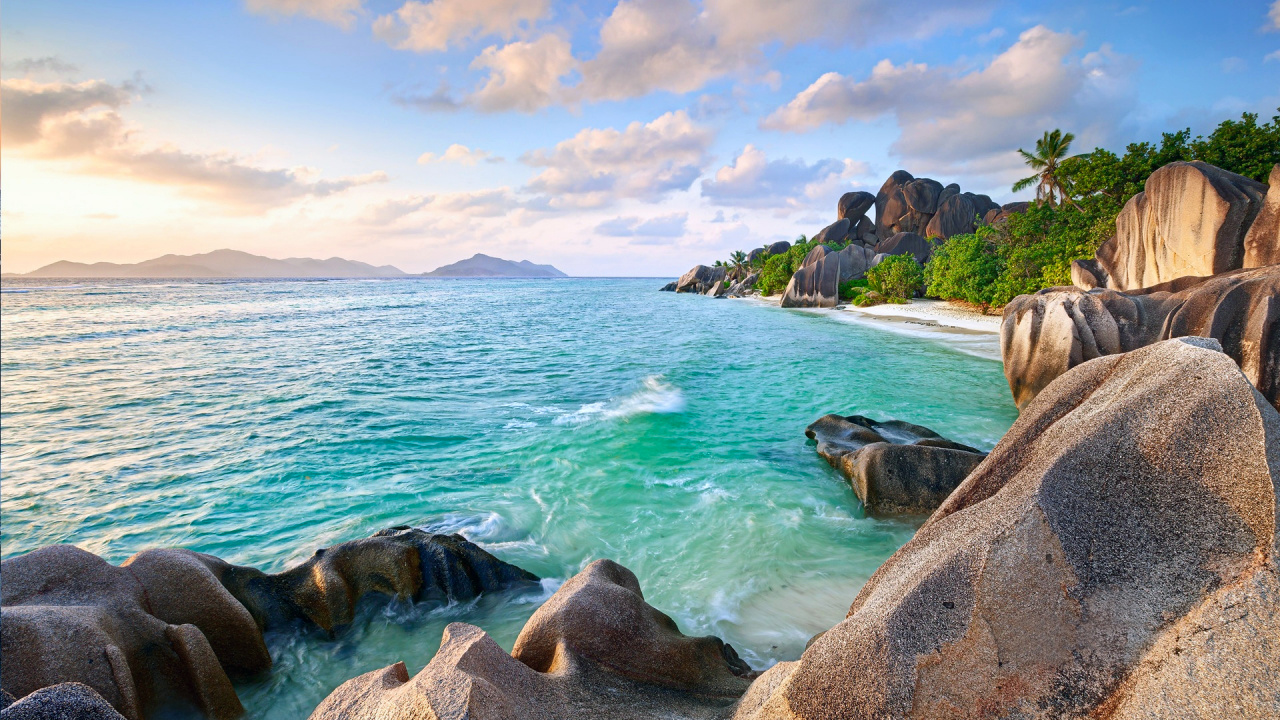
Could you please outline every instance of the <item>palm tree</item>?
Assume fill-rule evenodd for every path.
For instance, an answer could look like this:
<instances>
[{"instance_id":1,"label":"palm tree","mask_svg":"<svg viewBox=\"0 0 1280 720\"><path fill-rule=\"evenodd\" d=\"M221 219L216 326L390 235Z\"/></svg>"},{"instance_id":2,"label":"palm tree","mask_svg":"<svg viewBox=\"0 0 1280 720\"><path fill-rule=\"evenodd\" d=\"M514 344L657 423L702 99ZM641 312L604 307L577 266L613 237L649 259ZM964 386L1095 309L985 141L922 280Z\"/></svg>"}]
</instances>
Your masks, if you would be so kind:
<instances>
[{"instance_id":1,"label":"palm tree","mask_svg":"<svg viewBox=\"0 0 1280 720\"><path fill-rule=\"evenodd\" d=\"M735 279L740 279L747 265L747 258L746 253L740 250L736 250L730 254L730 264L732 268Z\"/></svg>"},{"instance_id":2,"label":"palm tree","mask_svg":"<svg viewBox=\"0 0 1280 720\"><path fill-rule=\"evenodd\" d=\"M1012 192L1019 192L1035 185L1037 203L1048 202L1051 207L1060 202L1070 202L1066 184L1058 175L1060 164L1066 156L1074 137L1073 133L1063 133L1058 128L1050 132L1046 131L1041 139L1037 140L1034 154L1020 148L1018 151L1036 174L1018 181L1012 188Z\"/></svg>"}]
</instances>

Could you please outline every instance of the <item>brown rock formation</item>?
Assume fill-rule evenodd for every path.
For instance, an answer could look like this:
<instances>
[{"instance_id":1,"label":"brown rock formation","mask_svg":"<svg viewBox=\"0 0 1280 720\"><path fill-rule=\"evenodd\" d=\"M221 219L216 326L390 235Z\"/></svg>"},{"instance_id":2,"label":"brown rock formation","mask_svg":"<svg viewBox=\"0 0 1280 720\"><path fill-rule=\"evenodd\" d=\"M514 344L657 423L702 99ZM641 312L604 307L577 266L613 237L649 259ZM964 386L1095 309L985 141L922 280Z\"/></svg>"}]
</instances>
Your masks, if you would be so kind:
<instances>
[{"instance_id":1,"label":"brown rock formation","mask_svg":"<svg viewBox=\"0 0 1280 720\"><path fill-rule=\"evenodd\" d=\"M705 294L717 284L722 283L725 278L726 271L724 267L714 267L702 265L697 265L682 276L676 283L675 292L680 293L690 293Z\"/></svg>"},{"instance_id":2,"label":"brown rock formation","mask_svg":"<svg viewBox=\"0 0 1280 720\"><path fill-rule=\"evenodd\" d=\"M357 601L370 592L420 600L467 600L485 591L537 586L537 577L501 561L460 537L397 527L366 538L322 549L300 566L271 576L252 568L233 566L213 556L175 549L141 551L118 567L74 546L51 546L0 563L2 603L0 685L19 697L59 683L78 682L89 686L127 718L139 720L162 704L185 704L212 718L232 718L243 712L226 672L251 673L267 670L272 663L261 634L264 629L302 620L329 632L351 622Z\"/></svg>"},{"instance_id":3,"label":"brown rock formation","mask_svg":"<svg viewBox=\"0 0 1280 720\"><path fill-rule=\"evenodd\" d=\"M1211 339L1185 338L1087 362L1053 383L1032 402L1002 441L907 544L878 569L856 598L845 620L816 639L798 662L781 664L759 678L737 708L735 720L802 719L1037 717L1275 717L1280 715L1280 583L1277 579L1277 486L1280 481L1280 418Z\"/></svg>"},{"instance_id":4,"label":"brown rock formation","mask_svg":"<svg viewBox=\"0 0 1280 720\"><path fill-rule=\"evenodd\" d=\"M947 440L927 428L900 421L879 422L857 415L845 417L832 414L821 418L806 429L806 436L816 441L818 454L845 476L869 515L914 514L921 515L933 512L986 456L977 449Z\"/></svg>"},{"instance_id":5,"label":"brown rock formation","mask_svg":"<svg viewBox=\"0 0 1280 720\"><path fill-rule=\"evenodd\" d=\"M1073 280L1080 279L1087 287L1104 287L1125 292L1150 287L1187 276L1209 276L1245 267L1245 236L1262 208L1267 186L1247 178L1198 161L1170 163L1154 172L1146 182L1144 191L1131 198L1116 220L1116 235L1099 248L1094 261L1078 261L1082 266L1073 272ZM1262 260L1275 256L1274 246L1256 246L1250 254L1251 262L1260 265ZM1267 233L1264 228L1255 239L1264 244Z\"/></svg>"},{"instance_id":6,"label":"brown rock formation","mask_svg":"<svg viewBox=\"0 0 1280 720\"><path fill-rule=\"evenodd\" d=\"M753 672L717 637L692 638L681 635L671 619L645 603L634 574L611 561L601 559L568 581L526 624L510 656L478 628L456 622L447 628L438 654L412 681L401 663L361 676L341 685L312 713L312 720L372 720L376 718L477 718L509 720L679 717L697 719L723 718L727 708L748 686Z\"/></svg>"},{"instance_id":7,"label":"brown rock formation","mask_svg":"<svg viewBox=\"0 0 1280 720\"><path fill-rule=\"evenodd\" d=\"M976 226L978 211L969 198L962 194L958 194L949 198L939 206L937 211L930 220L923 233L926 237L933 238L947 239L954 235L972 233Z\"/></svg>"},{"instance_id":8,"label":"brown rock formation","mask_svg":"<svg viewBox=\"0 0 1280 720\"><path fill-rule=\"evenodd\" d=\"M1102 289L1087 291L1069 287L1047 289L1033 295L1019 296L1005 307L1001 335L1004 369L1016 403L1023 408L1049 383L1072 368L1090 359L1129 351L1172 337L1202 336L1218 338L1228 356L1235 360L1246 376L1272 404L1280 403L1280 265L1250 270L1240 270L1208 278L1190 277L1136 292L1124 293Z\"/></svg>"},{"instance_id":9,"label":"brown rock formation","mask_svg":"<svg viewBox=\"0 0 1280 720\"><path fill-rule=\"evenodd\" d=\"M875 205L876 196L870 193L860 191L845 193L838 202L837 213L837 219L848 219L855 223L865 217L867 212Z\"/></svg>"},{"instance_id":10,"label":"brown rock formation","mask_svg":"<svg viewBox=\"0 0 1280 720\"><path fill-rule=\"evenodd\" d=\"M1275 165L1269 175L1269 187L1261 208L1254 220L1244 240L1244 255L1242 267L1249 268L1280 264L1280 165Z\"/></svg>"},{"instance_id":11,"label":"brown rock formation","mask_svg":"<svg viewBox=\"0 0 1280 720\"><path fill-rule=\"evenodd\" d=\"M851 244L837 252L821 244L811 250L789 282L781 300L782 307L835 307L839 302L838 291L840 282L861 277L866 273L874 251L859 244Z\"/></svg>"}]
</instances>

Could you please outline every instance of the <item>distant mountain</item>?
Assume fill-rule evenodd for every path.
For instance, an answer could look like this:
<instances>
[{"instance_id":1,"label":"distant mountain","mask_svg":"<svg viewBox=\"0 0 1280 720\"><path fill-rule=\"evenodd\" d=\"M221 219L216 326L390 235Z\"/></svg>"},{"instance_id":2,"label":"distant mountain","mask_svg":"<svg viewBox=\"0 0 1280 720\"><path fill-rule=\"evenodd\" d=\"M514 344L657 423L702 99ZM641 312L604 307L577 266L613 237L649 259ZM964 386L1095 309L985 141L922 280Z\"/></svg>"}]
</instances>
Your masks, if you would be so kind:
<instances>
[{"instance_id":1,"label":"distant mountain","mask_svg":"<svg viewBox=\"0 0 1280 720\"><path fill-rule=\"evenodd\" d=\"M335 257L323 260L308 258L273 259L233 250L224 249L202 254L182 256L172 254L134 264L122 264L102 262L92 264L64 261L56 262L26 274L25 277L124 278L354 278L402 277L407 274L391 265L377 266Z\"/></svg>"},{"instance_id":2,"label":"distant mountain","mask_svg":"<svg viewBox=\"0 0 1280 720\"><path fill-rule=\"evenodd\" d=\"M523 278L558 278L569 276L550 265L538 265L525 260L518 262L511 261L480 254L476 254L471 258L440 267L423 275L430 277L500 277Z\"/></svg>"}]
</instances>

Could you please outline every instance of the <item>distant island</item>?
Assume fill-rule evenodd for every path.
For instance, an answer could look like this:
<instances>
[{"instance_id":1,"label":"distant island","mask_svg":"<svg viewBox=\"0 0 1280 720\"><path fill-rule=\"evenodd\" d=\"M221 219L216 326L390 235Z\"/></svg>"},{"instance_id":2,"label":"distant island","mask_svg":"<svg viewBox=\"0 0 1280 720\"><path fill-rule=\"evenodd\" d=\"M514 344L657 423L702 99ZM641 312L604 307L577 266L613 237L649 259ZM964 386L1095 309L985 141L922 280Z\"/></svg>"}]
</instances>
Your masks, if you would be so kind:
<instances>
[{"instance_id":1,"label":"distant island","mask_svg":"<svg viewBox=\"0 0 1280 720\"><path fill-rule=\"evenodd\" d=\"M304 258L275 259L229 249L222 249L207 253L191 255L171 254L137 263L84 263L68 261L58 261L28 273L5 276L40 278L372 278L446 277L451 278L482 278L486 277L531 278L568 277L552 265L539 265L526 260L515 262L482 254L417 275L412 275L390 265L377 266L336 257L326 259Z\"/></svg>"},{"instance_id":2,"label":"distant island","mask_svg":"<svg viewBox=\"0 0 1280 720\"><path fill-rule=\"evenodd\" d=\"M550 265L539 265L526 260L515 262L477 253L470 258L451 264L440 267L423 275L427 277L451 277L460 278L497 277L522 278L557 278L568 277L565 273Z\"/></svg>"},{"instance_id":3,"label":"distant island","mask_svg":"<svg viewBox=\"0 0 1280 720\"><path fill-rule=\"evenodd\" d=\"M224 249L196 255L167 255L138 263L126 264L104 262L86 263L59 261L25 274L25 277L60 278L365 278L406 277L406 273L390 265L377 266L335 257L327 259L301 258L274 259L234 250Z\"/></svg>"}]
</instances>

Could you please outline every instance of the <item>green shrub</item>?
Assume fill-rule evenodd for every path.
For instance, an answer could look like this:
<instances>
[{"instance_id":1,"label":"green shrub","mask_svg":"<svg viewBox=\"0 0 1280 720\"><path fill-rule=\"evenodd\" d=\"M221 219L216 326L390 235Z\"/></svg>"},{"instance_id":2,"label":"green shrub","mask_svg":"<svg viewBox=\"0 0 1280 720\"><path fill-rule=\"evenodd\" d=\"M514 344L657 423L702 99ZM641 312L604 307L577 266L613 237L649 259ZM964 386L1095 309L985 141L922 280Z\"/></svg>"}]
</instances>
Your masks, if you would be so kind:
<instances>
[{"instance_id":1,"label":"green shrub","mask_svg":"<svg viewBox=\"0 0 1280 720\"><path fill-rule=\"evenodd\" d=\"M883 295L889 301L896 299L903 301L912 297L924 286L923 270L917 261L911 255L894 255L886 258L874 267L867 271L866 276L869 288Z\"/></svg>"},{"instance_id":2,"label":"green shrub","mask_svg":"<svg viewBox=\"0 0 1280 720\"><path fill-rule=\"evenodd\" d=\"M852 302L855 306L864 307L877 305L892 301L881 294L873 290L867 290L853 298ZM900 303L906 301L900 300L896 301Z\"/></svg>"},{"instance_id":3,"label":"green shrub","mask_svg":"<svg viewBox=\"0 0 1280 720\"><path fill-rule=\"evenodd\" d=\"M1003 268L1001 260L994 250L992 237L997 233L992 227L980 227L975 234L957 235L945 240L934 252L924 269L924 277L928 295L949 299L955 299L987 307L991 305L994 295L995 283L1000 276Z\"/></svg>"},{"instance_id":4,"label":"green shrub","mask_svg":"<svg viewBox=\"0 0 1280 720\"><path fill-rule=\"evenodd\" d=\"M864 279L856 279L839 283L838 295L841 300L849 300L866 292L868 287L868 282Z\"/></svg>"}]
</instances>

